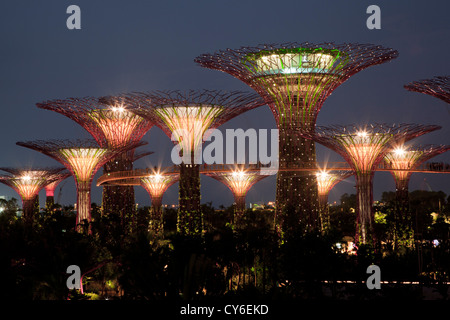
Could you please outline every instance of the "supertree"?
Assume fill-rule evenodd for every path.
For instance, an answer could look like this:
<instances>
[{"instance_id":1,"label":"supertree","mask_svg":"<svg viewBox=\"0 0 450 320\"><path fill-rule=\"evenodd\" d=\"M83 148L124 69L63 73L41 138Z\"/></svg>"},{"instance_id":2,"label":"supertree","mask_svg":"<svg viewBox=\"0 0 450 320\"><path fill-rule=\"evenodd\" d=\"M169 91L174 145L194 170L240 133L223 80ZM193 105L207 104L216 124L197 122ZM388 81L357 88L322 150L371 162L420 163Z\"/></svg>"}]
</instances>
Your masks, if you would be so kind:
<instances>
[{"instance_id":1,"label":"supertree","mask_svg":"<svg viewBox=\"0 0 450 320\"><path fill-rule=\"evenodd\" d=\"M288 211L294 213L294 221L317 221L318 207L317 182L313 171L284 170L308 166L315 170L315 146L313 142L292 133L290 129L300 129L306 131L313 131L319 111L327 98L336 88L353 75L371 66L387 62L397 57L399 53L393 49L367 44L301 43L292 42L281 44L269 44L252 47L242 47L236 50L226 49L213 54L202 54L194 60L203 67L225 72L246 83L263 97L274 115L279 132L279 170L277 178L276 205L278 226L282 225Z\"/></svg>"},{"instance_id":2,"label":"supertree","mask_svg":"<svg viewBox=\"0 0 450 320\"><path fill-rule=\"evenodd\" d=\"M168 188L174 184L179 181L179 174L173 173L167 173L156 171L146 177L140 178L140 184L148 193L151 199L151 203L152 205L150 218L149 229L156 234L162 234L163 230L162 211L162 199L164 194Z\"/></svg>"},{"instance_id":3,"label":"supertree","mask_svg":"<svg viewBox=\"0 0 450 320\"><path fill-rule=\"evenodd\" d=\"M62 181L71 176L72 175L68 172L63 172L55 175L53 181L44 187L46 194L46 208L48 211L52 210L55 204L54 193L54 192L56 188Z\"/></svg>"},{"instance_id":4,"label":"supertree","mask_svg":"<svg viewBox=\"0 0 450 320\"><path fill-rule=\"evenodd\" d=\"M98 169L108 161L123 153L130 149L133 149L142 144L136 143L128 146L115 149L110 149L105 147L101 147L93 140L86 139L84 140L76 140L72 141L68 140L41 140L21 142L16 142L17 145L29 148L40 152L54 159L64 165L72 174L75 180L77 191L77 214L76 223L78 231L84 231L80 226L80 222L91 222L91 186L93 178Z\"/></svg>"},{"instance_id":5,"label":"supertree","mask_svg":"<svg viewBox=\"0 0 450 320\"><path fill-rule=\"evenodd\" d=\"M11 187L20 195L22 202L23 218L26 223L30 223L33 221L36 198L41 190L47 185L53 182L57 177L65 168L10 168L2 167L0 170L8 172L10 174L0 176L0 182Z\"/></svg>"},{"instance_id":6,"label":"supertree","mask_svg":"<svg viewBox=\"0 0 450 320\"><path fill-rule=\"evenodd\" d=\"M436 77L429 79L414 81L404 86L404 88L410 91L422 93L430 95L442 100L450 105L450 76L436 76Z\"/></svg>"},{"instance_id":7,"label":"supertree","mask_svg":"<svg viewBox=\"0 0 450 320\"><path fill-rule=\"evenodd\" d=\"M328 201L328 197L331 190L335 185L353 175L353 171L338 171L328 170L320 170L316 172L318 192L319 202L319 218L322 231L323 230L329 228Z\"/></svg>"},{"instance_id":8,"label":"supertree","mask_svg":"<svg viewBox=\"0 0 450 320\"><path fill-rule=\"evenodd\" d=\"M153 124L147 120L129 111L122 101L116 97L112 96L96 98L98 97L70 98L62 100L51 100L36 104L39 108L57 112L73 120L88 131L102 148L108 148L113 149L139 142L143 137L151 128ZM102 209L103 213L119 213L121 217L124 227L128 225L133 218L135 207L135 203L134 188L130 186L105 186L103 190ZM104 173L129 170L133 169L134 151L132 149L122 154L119 154L113 159L104 164Z\"/></svg>"},{"instance_id":9,"label":"supertree","mask_svg":"<svg viewBox=\"0 0 450 320\"><path fill-rule=\"evenodd\" d=\"M173 170L173 168L166 168L162 169L157 167L153 168L141 169L135 169L131 171L117 172L99 177L97 181L97 186L115 185L122 186L141 186L146 190L150 197L152 203L152 207L150 213L150 217L149 230L152 230L156 234L163 234L162 213L162 198L167 189L179 180L179 175L178 170Z\"/></svg>"},{"instance_id":10,"label":"supertree","mask_svg":"<svg viewBox=\"0 0 450 320\"><path fill-rule=\"evenodd\" d=\"M235 166L227 171L214 171L202 170L201 173L225 184L233 194L235 202L235 215L233 221L235 225L239 226L246 209L246 204L245 199L248 192L254 184L269 176L261 173L260 169L245 168L242 166Z\"/></svg>"},{"instance_id":11,"label":"supertree","mask_svg":"<svg viewBox=\"0 0 450 320\"><path fill-rule=\"evenodd\" d=\"M424 134L441 128L440 126L430 125L402 124L396 125L374 124L363 127L353 125L341 126L317 127L315 132L307 131L298 133L309 139L310 138L319 143L333 150L343 157L351 167L356 178L356 183L358 207L356 225L355 243L368 244L372 243L374 239L373 226L374 226L373 197L373 177L377 166L382 160L393 144L404 143L414 138Z\"/></svg>"},{"instance_id":12,"label":"supertree","mask_svg":"<svg viewBox=\"0 0 450 320\"><path fill-rule=\"evenodd\" d=\"M166 133L177 146L181 158L175 160L180 167L179 194L179 206L177 228L179 233L197 235L202 233L202 214L200 208L200 183L199 158L203 142L208 133L230 119L244 112L266 104L257 94L238 92L228 92L208 90L191 90L186 92L176 91L157 91L149 93L136 93L128 95L127 98L134 107L132 111L154 123Z\"/></svg>"},{"instance_id":13,"label":"supertree","mask_svg":"<svg viewBox=\"0 0 450 320\"><path fill-rule=\"evenodd\" d=\"M385 166L389 169L395 181L396 189L396 194L394 214L395 221L394 240L394 246L403 245L407 246L412 244L413 240L413 231L411 223L411 218L409 210L409 184L410 178L416 168L426 161L438 155L450 150L450 145L406 146L402 144L394 146L384 157Z\"/></svg>"}]
</instances>

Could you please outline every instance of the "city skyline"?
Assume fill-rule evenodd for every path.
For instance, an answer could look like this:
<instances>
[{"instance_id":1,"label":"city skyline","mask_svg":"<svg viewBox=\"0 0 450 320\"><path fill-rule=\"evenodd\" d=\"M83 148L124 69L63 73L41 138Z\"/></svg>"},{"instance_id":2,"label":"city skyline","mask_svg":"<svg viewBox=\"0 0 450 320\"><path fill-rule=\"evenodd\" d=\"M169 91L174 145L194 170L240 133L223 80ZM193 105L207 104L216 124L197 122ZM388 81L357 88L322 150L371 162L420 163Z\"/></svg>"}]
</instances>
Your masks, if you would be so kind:
<instances>
[{"instance_id":1,"label":"city skyline","mask_svg":"<svg viewBox=\"0 0 450 320\"><path fill-rule=\"evenodd\" d=\"M0 129L2 153L0 166L17 167L58 165L55 161L40 154L15 145L17 141L40 139L75 139L90 138L89 133L76 123L60 115L38 109L35 104L50 99L62 99L73 97L113 95L137 91L202 89L223 90L250 90L243 83L225 74L201 68L194 63L194 58L202 53L243 46L254 46L264 43L291 41L312 42L332 41L337 43L358 42L387 46L399 51L399 57L392 62L364 71L337 88L324 104L317 121L318 125L346 125L350 123L361 124L375 122L433 124L443 128L418 139L416 143L450 144L450 108L443 101L427 95L405 90L402 85L415 81L449 74L445 57L449 44L442 40L448 35L445 12L450 9L450 5L431 3L425 8L417 1L400 1L394 4L382 1L378 4L382 11L382 30L368 30L365 26L367 2L344 6L329 3L323 12L317 11L323 3L303 4L291 1L281 1L278 6L317 12L296 18L294 12L286 12L277 20L266 24L260 22L262 15L270 14L270 1L263 1L258 8L239 2L196 4L181 3L174 8L167 4L137 4L125 7L115 0L104 6L78 0L82 15L82 30L68 30L65 25L67 2L56 5L30 3L26 5L8 4L8 14L0 22L2 38L7 47L0 65L3 71L1 77L3 92L0 99L4 118L9 119ZM169 165L173 143L159 128L153 127L143 138L149 144L141 148L154 153L135 162L134 168L153 167L158 164ZM267 106L248 111L218 128L271 129L276 127L272 113ZM221 183L201 175L202 204L211 201L215 207L232 205L233 197ZM447 175L417 173L411 177L410 190L423 189L443 192L450 196L450 186ZM257 183L248 193L246 202L269 202L275 199L276 177L272 176ZM395 191L395 181L388 172L376 172L374 180L374 199L379 201L382 191ZM334 202L344 193L355 193L355 179L351 177L331 191L329 201ZM63 187L61 203L68 206L76 202L76 190L73 178L69 178ZM317 145L317 161L343 161L332 151ZM177 203L178 193L177 184L167 190L163 203ZM136 204L151 205L144 189L137 187L136 191ZM102 188L92 185L92 201L101 204ZM18 198L14 191L5 186L0 186L0 195ZM450 154L446 153L433 158L433 162L450 162ZM235 14L235 24L228 20L226 14ZM40 199L43 208L45 199L41 190ZM201 18L207 21L203 24L194 22ZM103 173L100 169L93 182ZM242 12L234 10L238 5Z\"/></svg>"}]
</instances>

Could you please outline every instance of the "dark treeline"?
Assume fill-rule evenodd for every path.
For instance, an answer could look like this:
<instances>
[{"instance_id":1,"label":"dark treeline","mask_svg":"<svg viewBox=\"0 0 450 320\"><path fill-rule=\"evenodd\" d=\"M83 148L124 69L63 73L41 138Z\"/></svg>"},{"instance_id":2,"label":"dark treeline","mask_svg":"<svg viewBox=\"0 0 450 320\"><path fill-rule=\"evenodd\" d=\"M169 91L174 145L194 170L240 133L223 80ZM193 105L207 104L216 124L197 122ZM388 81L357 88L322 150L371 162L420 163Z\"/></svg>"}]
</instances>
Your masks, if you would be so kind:
<instances>
[{"instance_id":1,"label":"dark treeline","mask_svg":"<svg viewBox=\"0 0 450 320\"><path fill-rule=\"evenodd\" d=\"M300 227L282 239L272 231L274 218L272 210L248 210L240 226L233 226L233 207L214 209L209 202L202 205L205 234L201 237L180 236L176 231L177 210L167 209L164 213L164 238L157 239L148 230L149 208L140 208L137 212L134 229L130 232L123 232L119 216L114 214L102 215L99 208L93 203L92 235L81 234L74 231L75 214L72 208L59 208L52 213L42 212L36 215L34 226L26 225L16 214L18 204L16 200L0 200L3 211L0 215L0 270L4 279L0 295L2 299L39 300L93 299L152 300L201 300L226 297L237 298L245 297L281 300L300 298L305 299L423 299L425 286L441 299L447 299L450 270L450 213L449 198L442 192L415 191L410 193L410 210L414 232L414 245L395 251L392 234L395 193L384 193L381 201L375 205L377 241L376 247L361 247L350 253L345 251L348 241L354 236L356 195L343 194L340 205L330 206L327 229L319 233L304 233ZM371 264L377 264L382 271L382 281L399 281L418 282L414 285L384 284L382 290L368 290L365 283L368 276L366 269ZM68 276L66 270L69 265L78 265L83 275L83 292L68 289L66 283ZM341 281L354 281L350 285Z\"/></svg>"}]
</instances>

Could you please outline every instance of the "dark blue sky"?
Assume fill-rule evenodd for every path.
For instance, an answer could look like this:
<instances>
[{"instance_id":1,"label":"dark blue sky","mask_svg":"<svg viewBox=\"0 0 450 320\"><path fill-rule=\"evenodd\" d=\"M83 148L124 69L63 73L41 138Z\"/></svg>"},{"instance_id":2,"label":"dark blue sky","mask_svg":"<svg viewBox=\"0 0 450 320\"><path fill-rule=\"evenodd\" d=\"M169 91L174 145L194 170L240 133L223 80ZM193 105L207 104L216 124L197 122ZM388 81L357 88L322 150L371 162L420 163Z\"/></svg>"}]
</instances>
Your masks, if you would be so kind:
<instances>
[{"instance_id":1,"label":"dark blue sky","mask_svg":"<svg viewBox=\"0 0 450 320\"><path fill-rule=\"evenodd\" d=\"M391 62L364 70L337 88L325 103L318 117L318 125L380 122L433 124L442 125L442 129L418 139L418 143L450 144L450 107L437 98L404 90L403 85L411 81L449 74L450 3L446 1L292 1L285 0L193 1L8 1L0 3L0 104L2 119L0 130L0 166L42 166L59 165L55 161L39 153L15 145L16 141L41 139L90 137L82 127L62 115L37 108L34 104L48 99L116 94L131 91L148 91L158 89L201 89L250 90L246 85L226 74L201 68L192 61L200 54L228 48L294 41L299 42L354 42L378 44L399 50L399 57ZM143 139L149 143L145 148L156 153L137 162L135 168L170 162L171 140L155 126ZM233 119L221 128L276 128L269 107L264 106ZM409 189L441 190L450 195L450 174L413 174ZM202 202L212 201L214 205L230 205L234 199L226 187L208 177L202 177ZM255 185L247 197L247 202L270 201L275 198L275 177L269 177ZM381 30L367 30L366 25L366 7L375 3L381 7ZM81 9L81 30L68 30L66 26L66 7L76 3ZM382 191L394 191L394 181L388 173L376 173L375 178L375 199L379 198ZM338 200L341 194L354 192L354 179L350 178L331 191L330 201ZM75 203L76 197L73 179L69 178L64 185L61 200L63 204ZM319 147L318 159L341 160L335 153ZM177 202L177 184L166 192L163 203ZM138 186L136 192L138 204L149 205L150 201L144 190ZM0 184L0 195L19 197L12 189ZM101 203L101 188L95 187L95 178L93 186L93 201ZM450 153L435 157L435 161L450 162ZM41 192L41 203L46 196Z\"/></svg>"}]
</instances>

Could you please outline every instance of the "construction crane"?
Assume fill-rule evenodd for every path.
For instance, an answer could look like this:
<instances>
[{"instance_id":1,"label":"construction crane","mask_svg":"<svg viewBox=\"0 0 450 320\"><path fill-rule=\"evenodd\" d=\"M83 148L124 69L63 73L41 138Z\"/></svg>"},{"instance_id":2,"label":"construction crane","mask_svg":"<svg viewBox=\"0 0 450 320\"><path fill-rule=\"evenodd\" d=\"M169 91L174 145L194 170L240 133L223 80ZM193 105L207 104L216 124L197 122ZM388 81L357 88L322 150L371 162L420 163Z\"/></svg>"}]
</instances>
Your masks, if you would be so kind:
<instances>
[{"instance_id":1,"label":"construction crane","mask_svg":"<svg viewBox=\"0 0 450 320\"><path fill-rule=\"evenodd\" d=\"M58 195L55 203L58 204L59 204L61 196L62 196L62 189L65 184L68 181L66 180L64 181L62 181L64 182L60 185Z\"/></svg>"}]
</instances>

